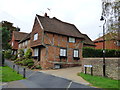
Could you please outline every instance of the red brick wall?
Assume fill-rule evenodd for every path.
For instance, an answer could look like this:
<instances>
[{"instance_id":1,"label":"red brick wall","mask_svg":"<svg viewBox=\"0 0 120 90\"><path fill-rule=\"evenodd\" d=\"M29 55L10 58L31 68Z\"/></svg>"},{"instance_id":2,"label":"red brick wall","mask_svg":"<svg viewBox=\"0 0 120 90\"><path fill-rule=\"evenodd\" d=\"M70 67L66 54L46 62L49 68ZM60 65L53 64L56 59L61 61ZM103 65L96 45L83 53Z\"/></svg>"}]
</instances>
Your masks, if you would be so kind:
<instances>
[{"instance_id":1,"label":"red brick wall","mask_svg":"<svg viewBox=\"0 0 120 90\"><path fill-rule=\"evenodd\" d=\"M117 46L115 41L113 40L109 41L105 41L105 49L120 49L120 46ZM97 42L95 43L96 47L94 48L99 49L103 49L103 42Z\"/></svg>"},{"instance_id":2,"label":"red brick wall","mask_svg":"<svg viewBox=\"0 0 120 90\"><path fill-rule=\"evenodd\" d=\"M66 36L64 36L56 34L45 32L44 35L44 44L46 48L42 48L41 51L41 61L40 61L42 68L53 68L55 63L59 63L63 66L61 67L67 67L72 66L81 65L82 55L82 49L83 43L81 43L81 39L76 39L76 43L69 43L68 41L68 37ZM60 50L61 46L62 48L66 48L67 50L67 58L61 58L60 60ZM79 60L75 60L73 57L73 50L75 49L79 49L79 55L80 59Z\"/></svg>"},{"instance_id":3,"label":"red brick wall","mask_svg":"<svg viewBox=\"0 0 120 90\"><path fill-rule=\"evenodd\" d=\"M37 19L35 17L35 19L32 31L31 36L31 42L30 40L31 44L31 47L41 45L42 43L42 36L43 30L41 28L39 23ZM38 39L34 41L34 34L35 34L38 33Z\"/></svg>"}]
</instances>

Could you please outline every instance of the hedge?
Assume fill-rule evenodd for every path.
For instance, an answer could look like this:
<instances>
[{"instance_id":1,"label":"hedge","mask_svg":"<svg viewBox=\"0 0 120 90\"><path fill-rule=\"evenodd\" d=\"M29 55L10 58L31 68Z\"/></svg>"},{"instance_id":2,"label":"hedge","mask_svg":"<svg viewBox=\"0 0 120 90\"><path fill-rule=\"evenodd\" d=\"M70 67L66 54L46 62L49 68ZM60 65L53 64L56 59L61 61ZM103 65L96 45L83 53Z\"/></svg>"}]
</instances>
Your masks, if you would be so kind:
<instances>
[{"instance_id":1,"label":"hedge","mask_svg":"<svg viewBox=\"0 0 120 90\"><path fill-rule=\"evenodd\" d=\"M102 51L104 50L100 49L96 49L91 47L83 47L83 57L103 57L103 52ZM105 57L120 57L120 50L115 50L105 49Z\"/></svg>"}]
</instances>

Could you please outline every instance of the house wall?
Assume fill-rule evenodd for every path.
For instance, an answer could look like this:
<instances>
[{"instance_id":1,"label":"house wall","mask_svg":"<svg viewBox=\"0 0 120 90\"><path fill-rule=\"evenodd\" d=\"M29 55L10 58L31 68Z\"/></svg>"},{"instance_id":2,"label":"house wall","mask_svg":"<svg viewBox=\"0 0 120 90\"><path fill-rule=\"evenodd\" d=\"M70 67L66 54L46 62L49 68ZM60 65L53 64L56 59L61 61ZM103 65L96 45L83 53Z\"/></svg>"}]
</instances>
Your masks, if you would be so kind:
<instances>
[{"instance_id":1,"label":"house wall","mask_svg":"<svg viewBox=\"0 0 120 90\"><path fill-rule=\"evenodd\" d=\"M81 65L82 55L82 45L83 47L82 39L80 39L76 38L76 43L69 43L68 41L68 37L66 36L56 34L45 32L44 35L44 44L45 48L42 48L41 51L41 60L40 62L42 66L42 68L53 68L55 63L61 64L62 67L67 67L72 66ZM58 57L60 56L60 48L66 48L67 50L67 58L62 58ZM75 49L79 49L79 55L80 59L79 60L75 60L73 57L73 50Z\"/></svg>"},{"instance_id":2,"label":"house wall","mask_svg":"<svg viewBox=\"0 0 120 90\"><path fill-rule=\"evenodd\" d=\"M118 60L119 62L119 58L105 58L105 62L106 70L105 72L107 77L118 80L120 80L120 77L118 76L120 72L119 69L120 69L119 65L120 67ZM93 67L93 75L102 76L103 76L103 58L83 58L82 65L82 70L84 73L85 69L83 66L84 65L92 65ZM91 74L91 70L89 66L87 69L87 74Z\"/></svg>"},{"instance_id":3,"label":"house wall","mask_svg":"<svg viewBox=\"0 0 120 90\"><path fill-rule=\"evenodd\" d=\"M120 49L120 46L118 46L116 45L116 41L112 40L110 41L105 41L105 49ZM94 48L99 49L103 49L103 42L95 42L96 47Z\"/></svg>"},{"instance_id":4,"label":"house wall","mask_svg":"<svg viewBox=\"0 0 120 90\"><path fill-rule=\"evenodd\" d=\"M35 19L32 31L31 35L31 39L30 43L31 47L36 47L34 46L42 45L42 42L43 30L42 30L38 21L36 17ZM34 34L35 34L38 33L38 39L36 40L34 40Z\"/></svg>"}]
</instances>

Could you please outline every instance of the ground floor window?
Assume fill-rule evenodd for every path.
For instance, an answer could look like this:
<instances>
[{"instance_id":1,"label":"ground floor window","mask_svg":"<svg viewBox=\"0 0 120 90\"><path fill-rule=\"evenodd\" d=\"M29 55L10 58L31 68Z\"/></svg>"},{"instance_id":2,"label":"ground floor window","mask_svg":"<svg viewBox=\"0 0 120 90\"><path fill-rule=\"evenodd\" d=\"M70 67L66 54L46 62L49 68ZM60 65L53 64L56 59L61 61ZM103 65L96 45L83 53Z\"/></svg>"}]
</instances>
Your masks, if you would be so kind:
<instances>
[{"instance_id":1,"label":"ground floor window","mask_svg":"<svg viewBox=\"0 0 120 90\"><path fill-rule=\"evenodd\" d=\"M40 49L36 48L34 50L34 56L38 56L38 50Z\"/></svg>"},{"instance_id":2,"label":"ground floor window","mask_svg":"<svg viewBox=\"0 0 120 90\"><path fill-rule=\"evenodd\" d=\"M78 58L79 56L79 50L77 49L76 48L73 52L73 57Z\"/></svg>"},{"instance_id":3,"label":"ground floor window","mask_svg":"<svg viewBox=\"0 0 120 90\"><path fill-rule=\"evenodd\" d=\"M67 56L67 50L62 48L60 50L60 56Z\"/></svg>"}]
</instances>

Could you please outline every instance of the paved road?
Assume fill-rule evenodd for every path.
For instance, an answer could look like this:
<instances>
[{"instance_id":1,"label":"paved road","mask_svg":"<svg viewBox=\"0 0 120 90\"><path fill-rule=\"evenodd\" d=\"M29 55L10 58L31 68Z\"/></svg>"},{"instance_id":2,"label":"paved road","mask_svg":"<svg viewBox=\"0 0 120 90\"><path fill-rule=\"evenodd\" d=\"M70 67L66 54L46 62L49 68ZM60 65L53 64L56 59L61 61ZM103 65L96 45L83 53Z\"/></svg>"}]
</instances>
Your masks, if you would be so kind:
<instances>
[{"instance_id":1,"label":"paved road","mask_svg":"<svg viewBox=\"0 0 120 90\"><path fill-rule=\"evenodd\" d=\"M66 88L64 89L71 88L91 88L92 90L95 89L97 88L95 88L81 84L73 82L70 80L63 78L47 74L41 72L33 71L27 69L27 77L29 78L22 80L10 82L6 85L3 86L3 88ZM13 63L7 60L6 59L6 64L11 67L12 67ZM20 67L21 68L20 70L21 75L22 73L22 67Z\"/></svg>"}]
</instances>

